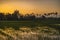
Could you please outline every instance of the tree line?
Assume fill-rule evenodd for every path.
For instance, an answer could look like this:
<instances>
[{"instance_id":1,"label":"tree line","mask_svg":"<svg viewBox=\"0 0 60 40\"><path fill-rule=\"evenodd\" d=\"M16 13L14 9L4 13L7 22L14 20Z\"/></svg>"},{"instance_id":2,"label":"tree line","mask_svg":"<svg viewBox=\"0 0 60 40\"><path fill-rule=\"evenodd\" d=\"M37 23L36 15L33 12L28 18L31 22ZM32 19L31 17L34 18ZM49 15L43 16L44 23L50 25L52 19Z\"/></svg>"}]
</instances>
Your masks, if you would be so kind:
<instances>
[{"instance_id":1,"label":"tree line","mask_svg":"<svg viewBox=\"0 0 60 40\"><path fill-rule=\"evenodd\" d=\"M5 16L3 12L2 14L0 11L0 20L29 20L42 19L51 18L55 19L54 18L56 18L57 18L58 14L58 12L53 13L55 12L49 13L44 13L43 15L41 14L33 14L35 13L23 15L19 13L19 10L15 10L11 15L11 13L7 13ZM51 16L54 15L56 17L52 18L54 17ZM49 18L49 16L50 16L50 17Z\"/></svg>"}]
</instances>

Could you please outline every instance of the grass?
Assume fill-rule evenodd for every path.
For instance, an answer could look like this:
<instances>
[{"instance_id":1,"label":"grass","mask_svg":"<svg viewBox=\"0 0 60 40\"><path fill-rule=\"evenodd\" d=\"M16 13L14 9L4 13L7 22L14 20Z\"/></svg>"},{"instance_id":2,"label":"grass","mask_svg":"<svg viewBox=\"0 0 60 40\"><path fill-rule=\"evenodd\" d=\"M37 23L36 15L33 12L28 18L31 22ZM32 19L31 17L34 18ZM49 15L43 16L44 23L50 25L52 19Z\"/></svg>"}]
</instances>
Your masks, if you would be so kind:
<instances>
[{"instance_id":1,"label":"grass","mask_svg":"<svg viewBox=\"0 0 60 40\"><path fill-rule=\"evenodd\" d=\"M60 21L59 20L51 19L42 19L44 20L40 20L28 21L0 21L0 28L4 28L9 27L7 28L11 27L15 29L19 29L19 27L23 27L24 26L34 28L39 26L40 27L48 26L49 27L54 28L58 30L60 30L60 25L57 24L60 24Z\"/></svg>"},{"instance_id":2,"label":"grass","mask_svg":"<svg viewBox=\"0 0 60 40\"><path fill-rule=\"evenodd\" d=\"M34 39L37 40L37 36L39 40L41 39L48 38L47 40L49 39L50 36L52 36L50 39L52 39L52 37L53 37L53 40L55 39L54 37L55 37L54 35L57 35L57 36L60 35L60 21L59 20L45 19L44 20L34 20L34 21L0 21L0 36L2 37L0 39L4 39L3 37L6 37L5 39L7 39L8 38L8 40L11 40L12 39L12 40L15 40L16 37L17 39L21 39L21 38L25 40L27 40L21 37L24 37L28 39L30 38L30 39ZM48 36L47 37L41 37L47 34ZM33 38L33 36L35 37L36 34L36 39L35 38ZM27 36L29 37L27 38ZM56 39L58 39L58 37ZM24 33L22 34L22 33ZM32 35L34 35L32 36ZM38 34L37 34L38 33ZM30 36L31 36L31 37Z\"/></svg>"}]
</instances>

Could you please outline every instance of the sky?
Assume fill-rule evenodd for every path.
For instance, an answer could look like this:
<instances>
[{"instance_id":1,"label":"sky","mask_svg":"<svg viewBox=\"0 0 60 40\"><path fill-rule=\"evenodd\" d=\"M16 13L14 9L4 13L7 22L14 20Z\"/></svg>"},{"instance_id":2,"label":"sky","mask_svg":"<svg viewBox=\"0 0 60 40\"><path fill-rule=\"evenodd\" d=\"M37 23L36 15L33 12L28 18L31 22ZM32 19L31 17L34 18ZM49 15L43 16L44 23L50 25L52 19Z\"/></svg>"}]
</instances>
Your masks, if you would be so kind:
<instances>
[{"instance_id":1,"label":"sky","mask_svg":"<svg viewBox=\"0 0 60 40\"><path fill-rule=\"evenodd\" d=\"M59 4L60 0L0 0L0 12L9 13L7 12L12 13L15 11L13 10L20 10L18 11L22 14L31 13L40 14L52 12L56 12L60 13L60 4L59 6L60 2Z\"/></svg>"}]
</instances>

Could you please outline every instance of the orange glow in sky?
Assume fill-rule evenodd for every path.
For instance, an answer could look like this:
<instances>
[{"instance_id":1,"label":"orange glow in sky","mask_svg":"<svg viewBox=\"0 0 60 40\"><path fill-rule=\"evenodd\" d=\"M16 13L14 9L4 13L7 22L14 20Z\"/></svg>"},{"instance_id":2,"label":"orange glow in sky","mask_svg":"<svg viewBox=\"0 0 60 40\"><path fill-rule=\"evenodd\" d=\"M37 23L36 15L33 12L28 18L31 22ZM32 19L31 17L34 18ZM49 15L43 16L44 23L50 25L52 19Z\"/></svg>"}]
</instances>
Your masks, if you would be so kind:
<instances>
[{"instance_id":1,"label":"orange glow in sky","mask_svg":"<svg viewBox=\"0 0 60 40\"><path fill-rule=\"evenodd\" d=\"M15 12L13 11L17 9L18 10L19 10L20 13L24 14L29 13L33 13L31 12L36 13L41 13L39 14L43 13L52 12L56 12L56 11L60 13L60 10L58 4L59 6L58 1L32 1L34 2L30 1L1 1L0 6L0 12L9 13L7 12L11 13Z\"/></svg>"}]
</instances>

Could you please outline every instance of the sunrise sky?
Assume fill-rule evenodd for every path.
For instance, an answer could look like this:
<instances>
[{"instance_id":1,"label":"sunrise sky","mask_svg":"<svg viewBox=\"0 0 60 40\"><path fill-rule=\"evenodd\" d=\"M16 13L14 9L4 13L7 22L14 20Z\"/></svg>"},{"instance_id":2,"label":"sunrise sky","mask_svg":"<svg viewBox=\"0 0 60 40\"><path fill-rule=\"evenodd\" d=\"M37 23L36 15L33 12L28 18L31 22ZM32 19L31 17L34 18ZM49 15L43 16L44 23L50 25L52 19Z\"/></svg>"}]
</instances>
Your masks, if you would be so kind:
<instances>
[{"instance_id":1,"label":"sunrise sky","mask_svg":"<svg viewBox=\"0 0 60 40\"><path fill-rule=\"evenodd\" d=\"M15 12L13 11L16 10L16 9L20 11L20 13L24 14L29 13L33 13L31 12L35 13L39 13L37 14L41 13L40 14L51 12L56 12L60 13L60 4L59 6L60 2L59 4L60 0L0 0L0 12L9 13L7 12L11 13Z\"/></svg>"}]
</instances>

